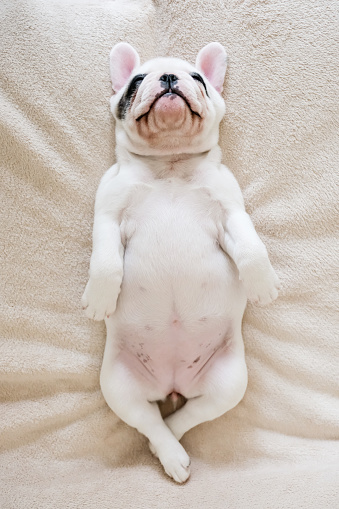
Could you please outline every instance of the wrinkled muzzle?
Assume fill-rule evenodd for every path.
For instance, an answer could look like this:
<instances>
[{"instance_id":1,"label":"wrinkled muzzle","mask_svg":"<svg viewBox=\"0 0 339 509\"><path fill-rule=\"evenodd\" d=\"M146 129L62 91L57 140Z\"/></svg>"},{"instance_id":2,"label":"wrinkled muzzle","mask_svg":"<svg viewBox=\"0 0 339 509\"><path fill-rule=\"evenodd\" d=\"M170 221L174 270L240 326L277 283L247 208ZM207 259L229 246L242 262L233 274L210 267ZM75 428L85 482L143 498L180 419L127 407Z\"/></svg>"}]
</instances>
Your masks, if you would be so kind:
<instances>
[{"instance_id":1,"label":"wrinkled muzzle","mask_svg":"<svg viewBox=\"0 0 339 509\"><path fill-rule=\"evenodd\" d=\"M127 122L132 129L132 123L136 123L135 127L140 135L144 138L149 138L161 132L175 131L183 136L193 136L201 129L201 125L206 112L206 102L203 93L188 73L182 72L163 74L153 72L147 75L140 84L130 102L130 108L126 116Z\"/></svg>"},{"instance_id":2,"label":"wrinkled muzzle","mask_svg":"<svg viewBox=\"0 0 339 509\"><path fill-rule=\"evenodd\" d=\"M186 73L178 72L175 74L164 74L159 77L153 73L147 76L142 84L135 99L135 103L132 112L134 118L138 121L150 112L154 106L159 115L165 116L168 114L175 118L184 112L186 108L192 113L202 118L203 112L203 107L202 105L203 97L198 88L194 86L193 79Z\"/></svg>"}]
</instances>

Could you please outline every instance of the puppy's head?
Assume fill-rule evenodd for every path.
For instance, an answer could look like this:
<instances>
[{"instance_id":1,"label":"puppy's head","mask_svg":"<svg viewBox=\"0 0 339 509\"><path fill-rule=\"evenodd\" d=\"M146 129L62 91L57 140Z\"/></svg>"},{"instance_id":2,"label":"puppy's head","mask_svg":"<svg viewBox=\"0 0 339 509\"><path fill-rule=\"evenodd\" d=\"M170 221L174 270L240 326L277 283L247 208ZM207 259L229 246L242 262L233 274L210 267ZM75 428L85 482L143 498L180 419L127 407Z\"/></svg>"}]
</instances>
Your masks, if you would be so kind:
<instances>
[{"instance_id":1,"label":"puppy's head","mask_svg":"<svg viewBox=\"0 0 339 509\"><path fill-rule=\"evenodd\" d=\"M225 105L221 95L226 68L226 52L220 44L212 43L204 47L199 53L194 66L183 60L172 58L157 58L140 65L140 59L134 48L126 43L119 43L111 50L110 61L111 76L114 93L111 99L111 109L116 121L117 144L137 153L145 155L159 155L202 152L208 150L218 143L219 131L219 124L225 112Z\"/></svg>"}]
</instances>

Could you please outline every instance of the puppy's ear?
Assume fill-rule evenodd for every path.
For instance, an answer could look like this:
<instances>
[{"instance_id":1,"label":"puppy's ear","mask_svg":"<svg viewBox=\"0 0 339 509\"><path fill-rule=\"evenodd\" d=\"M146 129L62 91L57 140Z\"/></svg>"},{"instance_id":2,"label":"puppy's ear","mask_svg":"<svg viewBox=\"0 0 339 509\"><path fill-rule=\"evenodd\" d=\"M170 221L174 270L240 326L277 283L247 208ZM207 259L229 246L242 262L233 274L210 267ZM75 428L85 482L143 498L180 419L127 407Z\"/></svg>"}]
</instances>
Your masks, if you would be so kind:
<instances>
[{"instance_id":1,"label":"puppy's ear","mask_svg":"<svg viewBox=\"0 0 339 509\"><path fill-rule=\"evenodd\" d=\"M134 69L140 65L140 59L138 54L134 48L130 44L121 42L115 45L111 51L110 56L110 71L113 90L117 92L126 84L130 77Z\"/></svg>"},{"instance_id":2,"label":"puppy's ear","mask_svg":"<svg viewBox=\"0 0 339 509\"><path fill-rule=\"evenodd\" d=\"M221 93L223 89L223 83L226 71L227 63L227 55L225 50L222 45L216 42L211 42L199 51L196 61L196 68L204 74L204 75L218 92Z\"/></svg>"}]
</instances>

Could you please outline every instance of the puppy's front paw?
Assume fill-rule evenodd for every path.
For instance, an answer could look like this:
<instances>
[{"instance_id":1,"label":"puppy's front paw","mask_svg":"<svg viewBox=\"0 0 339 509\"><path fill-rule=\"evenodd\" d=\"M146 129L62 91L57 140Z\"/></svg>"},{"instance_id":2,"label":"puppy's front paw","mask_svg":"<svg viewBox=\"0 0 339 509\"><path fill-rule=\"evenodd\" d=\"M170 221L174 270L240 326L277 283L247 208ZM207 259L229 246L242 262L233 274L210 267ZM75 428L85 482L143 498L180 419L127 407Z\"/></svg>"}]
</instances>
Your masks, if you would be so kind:
<instances>
[{"instance_id":1,"label":"puppy's front paw","mask_svg":"<svg viewBox=\"0 0 339 509\"><path fill-rule=\"evenodd\" d=\"M243 283L249 300L255 303L263 306L269 304L278 297L278 291L280 288L280 284L279 279L269 261L268 258L265 260L260 260L244 266L240 271L240 279Z\"/></svg>"},{"instance_id":2,"label":"puppy's front paw","mask_svg":"<svg viewBox=\"0 0 339 509\"><path fill-rule=\"evenodd\" d=\"M116 308L117 299L120 292L121 278L117 277L116 278L104 277L90 277L85 289L81 302L87 317L99 321L113 314Z\"/></svg>"}]
</instances>

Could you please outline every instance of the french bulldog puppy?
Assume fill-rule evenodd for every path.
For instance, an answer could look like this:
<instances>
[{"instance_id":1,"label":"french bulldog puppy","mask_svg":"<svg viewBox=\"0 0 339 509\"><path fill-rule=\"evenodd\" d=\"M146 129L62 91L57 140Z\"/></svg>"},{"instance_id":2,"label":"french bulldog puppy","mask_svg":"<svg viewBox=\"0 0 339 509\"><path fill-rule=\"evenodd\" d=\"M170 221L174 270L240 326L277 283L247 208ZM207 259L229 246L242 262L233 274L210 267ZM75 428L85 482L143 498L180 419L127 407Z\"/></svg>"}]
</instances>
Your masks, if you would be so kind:
<instances>
[{"instance_id":1,"label":"french bulldog puppy","mask_svg":"<svg viewBox=\"0 0 339 509\"><path fill-rule=\"evenodd\" d=\"M179 441L187 431L201 423L217 418L237 405L243 397L247 386L247 373L241 327L247 299L266 305L277 297L279 284L266 250L245 210L241 191L233 175L221 162L221 151L218 145L219 125L226 109L221 95L226 67L226 52L219 43L210 43L199 52L195 65L176 58L156 58L141 65L137 52L128 43L119 43L111 51L110 60L112 85L115 93L111 99L111 109L116 121L117 162L102 178L96 196L92 252L88 282L82 300L87 316L95 320L106 320L107 338L100 379L102 392L109 406L121 419L147 437L152 451L159 459L168 475L181 484L190 476L190 459ZM188 400L184 406L163 420L156 402L170 395L174 401L180 393Z\"/></svg>"}]
</instances>

